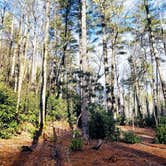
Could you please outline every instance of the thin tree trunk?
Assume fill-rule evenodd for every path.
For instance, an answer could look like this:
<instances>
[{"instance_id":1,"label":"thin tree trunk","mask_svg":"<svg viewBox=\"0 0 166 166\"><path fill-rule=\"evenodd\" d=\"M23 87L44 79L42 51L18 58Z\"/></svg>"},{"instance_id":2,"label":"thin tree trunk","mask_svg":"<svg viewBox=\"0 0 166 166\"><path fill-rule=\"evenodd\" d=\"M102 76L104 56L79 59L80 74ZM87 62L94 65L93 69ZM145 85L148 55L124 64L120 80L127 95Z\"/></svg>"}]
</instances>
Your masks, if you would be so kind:
<instances>
[{"instance_id":1,"label":"thin tree trunk","mask_svg":"<svg viewBox=\"0 0 166 166\"><path fill-rule=\"evenodd\" d=\"M22 24L24 16L23 14L19 22L19 25L17 37L17 42L16 47L14 53L12 65L12 70L14 71L12 71L15 77L15 79L14 92L17 92L18 88L19 71L20 61L20 49L23 38L23 35L21 34L22 30ZM17 64L16 62L17 60Z\"/></svg>"},{"instance_id":2,"label":"thin tree trunk","mask_svg":"<svg viewBox=\"0 0 166 166\"><path fill-rule=\"evenodd\" d=\"M37 58L36 60L37 52L37 37L35 32L34 43L34 45L32 59L32 67L31 71L32 69L31 74L31 83L34 83L36 80L36 68L37 70L36 62Z\"/></svg>"},{"instance_id":3,"label":"thin tree trunk","mask_svg":"<svg viewBox=\"0 0 166 166\"><path fill-rule=\"evenodd\" d=\"M117 105L116 103L117 107L117 112L121 114L124 118L126 117L125 108L125 104L124 91L123 87L121 88L119 80L119 74L117 62L115 62L115 71L117 72L115 72L117 87Z\"/></svg>"},{"instance_id":4,"label":"thin tree trunk","mask_svg":"<svg viewBox=\"0 0 166 166\"><path fill-rule=\"evenodd\" d=\"M137 104L137 107L135 107L136 116L138 116L138 114L141 121L143 119L143 115L141 109L142 105L141 104L140 98L139 87L139 82L137 78L136 77L136 73L137 75L136 71L136 67L135 64L136 66L135 62L136 63L133 59L131 56L130 61L131 69L131 73L134 77L135 76L133 88L134 90L134 96L136 103L134 104Z\"/></svg>"},{"instance_id":5,"label":"thin tree trunk","mask_svg":"<svg viewBox=\"0 0 166 166\"><path fill-rule=\"evenodd\" d=\"M18 92L17 105L17 112L18 112L21 99L21 93L23 80L24 76L25 68L25 58L27 55L26 56L28 47L27 45L28 41L27 43L28 35L28 27L26 27L25 33L23 38L24 39L20 41L21 48L20 49L19 58L18 56L19 60L19 66L18 81L18 90L17 94ZM21 44L22 42L22 46Z\"/></svg>"},{"instance_id":6,"label":"thin tree trunk","mask_svg":"<svg viewBox=\"0 0 166 166\"><path fill-rule=\"evenodd\" d=\"M11 79L11 81L14 75L16 62L16 56L17 50L18 49L14 48L12 59L11 68L11 76L10 74Z\"/></svg>"},{"instance_id":7,"label":"thin tree trunk","mask_svg":"<svg viewBox=\"0 0 166 166\"><path fill-rule=\"evenodd\" d=\"M13 68L15 67L13 67L15 63L14 60L15 60L15 56L14 52L12 57L13 45L14 30L14 16L13 16L11 28L10 40L9 45L8 55L9 59L8 67L6 75L7 81L8 83L10 79L11 80L12 77L11 77L14 73L14 69ZM11 65L12 63L12 67L11 69ZM13 72L12 74L10 73Z\"/></svg>"},{"instance_id":8,"label":"thin tree trunk","mask_svg":"<svg viewBox=\"0 0 166 166\"><path fill-rule=\"evenodd\" d=\"M45 125L45 122L46 118L45 120L46 116L45 118L46 112L46 93L47 77L47 69L48 53L49 37L49 30L50 14L50 0L47 0L46 3L46 16L45 29L44 46L43 51L42 68L42 81L41 86L40 103L40 125L41 127Z\"/></svg>"}]
</instances>

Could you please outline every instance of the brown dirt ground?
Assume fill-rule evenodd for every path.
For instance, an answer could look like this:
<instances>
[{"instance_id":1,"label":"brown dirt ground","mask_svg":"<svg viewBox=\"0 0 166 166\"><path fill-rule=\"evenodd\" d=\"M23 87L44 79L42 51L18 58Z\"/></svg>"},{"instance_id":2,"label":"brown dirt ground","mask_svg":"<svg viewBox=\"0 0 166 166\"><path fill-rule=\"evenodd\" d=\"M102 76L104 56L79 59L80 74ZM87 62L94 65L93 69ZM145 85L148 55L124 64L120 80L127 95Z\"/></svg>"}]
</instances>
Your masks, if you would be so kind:
<instances>
[{"instance_id":1,"label":"brown dirt ground","mask_svg":"<svg viewBox=\"0 0 166 166\"><path fill-rule=\"evenodd\" d=\"M136 144L132 145L121 142L115 143L105 142L102 147L97 151L90 148L95 145L97 141L95 140L90 141L90 145L84 145L83 150L78 152L73 152L69 153L68 148L70 144L71 139L71 135L66 124L54 124L58 137L58 142L61 142L64 154L65 166L166 166L166 145L156 144L152 144L153 139L155 135L154 129L144 128L139 128L135 127L135 129L129 126L120 127L122 131L126 131L133 130L136 134L140 136L142 140L141 143ZM50 141L44 141L41 136L36 147L32 152L21 152L21 146L25 145L30 146L33 140L25 132L18 136L7 140L0 139L0 166L56 166L56 161L52 157L52 152L54 148L51 134L52 130L52 126L48 126L47 132L50 137Z\"/></svg>"}]
</instances>

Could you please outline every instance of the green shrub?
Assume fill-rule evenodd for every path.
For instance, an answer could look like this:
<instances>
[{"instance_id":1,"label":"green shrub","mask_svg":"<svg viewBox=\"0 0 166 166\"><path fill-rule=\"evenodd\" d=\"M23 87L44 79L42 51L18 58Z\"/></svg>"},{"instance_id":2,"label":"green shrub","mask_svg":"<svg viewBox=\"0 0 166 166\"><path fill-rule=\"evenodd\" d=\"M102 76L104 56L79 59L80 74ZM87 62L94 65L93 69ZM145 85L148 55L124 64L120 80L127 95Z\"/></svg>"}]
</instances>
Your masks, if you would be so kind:
<instances>
[{"instance_id":1,"label":"green shrub","mask_svg":"<svg viewBox=\"0 0 166 166\"><path fill-rule=\"evenodd\" d=\"M73 136L70 147L70 150L75 151L80 151L82 149L83 143L83 138L81 136L80 132L77 130L73 131L73 135L72 133Z\"/></svg>"},{"instance_id":2,"label":"green shrub","mask_svg":"<svg viewBox=\"0 0 166 166\"><path fill-rule=\"evenodd\" d=\"M105 137L109 138L113 140L115 140L115 123L111 114L106 112L100 105L91 105L89 108L90 112L89 127L89 133L91 138L99 139L101 138L105 138Z\"/></svg>"},{"instance_id":3,"label":"green shrub","mask_svg":"<svg viewBox=\"0 0 166 166\"><path fill-rule=\"evenodd\" d=\"M15 134L18 128L18 116L16 112L16 107L17 99L16 94L13 92L14 91L3 84L0 84L0 138L5 138L5 139L9 138L14 134Z\"/></svg>"},{"instance_id":4,"label":"green shrub","mask_svg":"<svg viewBox=\"0 0 166 166\"><path fill-rule=\"evenodd\" d=\"M150 127L155 127L155 125L156 125L154 116L150 116L152 117L145 117L144 121L145 125L145 126Z\"/></svg>"},{"instance_id":5,"label":"green shrub","mask_svg":"<svg viewBox=\"0 0 166 166\"><path fill-rule=\"evenodd\" d=\"M22 99L20 105L19 115L21 123L22 122L28 122L36 126L36 127L38 126L38 122L39 118L38 119L39 114L39 110L40 100L39 95L37 95L33 92L29 92L28 94L25 90L22 93Z\"/></svg>"},{"instance_id":6,"label":"green shrub","mask_svg":"<svg viewBox=\"0 0 166 166\"><path fill-rule=\"evenodd\" d=\"M72 151L80 151L82 149L83 143L83 139L81 138L73 138L71 143L70 148Z\"/></svg>"},{"instance_id":7,"label":"green shrub","mask_svg":"<svg viewBox=\"0 0 166 166\"><path fill-rule=\"evenodd\" d=\"M124 142L132 144L137 143L138 143L142 140L139 139L141 138L137 136L131 131L127 132L125 132L124 135Z\"/></svg>"},{"instance_id":8,"label":"green shrub","mask_svg":"<svg viewBox=\"0 0 166 166\"><path fill-rule=\"evenodd\" d=\"M166 116L162 117L161 117L159 121L159 124L162 125L166 125Z\"/></svg>"},{"instance_id":9,"label":"green shrub","mask_svg":"<svg viewBox=\"0 0 166 166\"><path fill-rule=\"evenodd\" d=\"M31 138L33 138L37 130L37 129L33 124L29 123L25 123L24 125L23 123L23 130L28 133L29 133Z\"/></svg>"},{"instance_id":10,"label":"green shrub","mask_svg":"<svg viewBox=\"0 0 166 166\"><path fill-rule=\"evenodd\" d=\"M22 128L23 124L26 122L33 123L31 124L36 125L38 124L39 104L39 96L36 96L34 92L29 92L28 95L24 89L22 92L21 101L19 107L19 111L17 114L16 112L17 98L17 94L13 92L13 89L11 89L4 84L1 83L0 86L0 131L0 137L3 138L9 138Z\"/></svg>"},{"instance_id":11,"label":"green shrub","mask_svg":"<svg viewBox=\"0 0 166 166\"><path fill-rule=\"evenodd\" d=\"M52 120L53 121L58 120L67 119L67 106L66 101L60 98L56 99L55 96L50 96L48 99L48 120Z\"/></svg>"},{"instance_id":12,"label":"green shrub","mask_svg":"<svg viewBox=\"0 0 166 166\"><path fill-rule=\"evenodd\" d=\"M114 133L112 137L113 142L114 141L118 141L116 142L120 141L120 134L121 132L119 128L117 127L115 127Z\"/></svg>"},{"instance_id":13,"label":"green shrub","mask_svg":"<svg viewBox=\"0 0 166 166\"><path fill-rule=\"evenodd\" d=\"M156 129L156 135L155 142L157 143L166 144L166 117L162 117L159 122L159 124Z\"/></svg>"},{"instance_id":14,"label":"green shrub","mask_svg":"<svg viewBox=\"0 0 166 166\"><path fill-rule=\"evenodd\" d=\"M125 125L126 123L126 117L124 111L123 109L123 111L121 110L123 112L118 113L118 114L116 118L116 124L119 125Z\"/></svg>"}]
</instances>

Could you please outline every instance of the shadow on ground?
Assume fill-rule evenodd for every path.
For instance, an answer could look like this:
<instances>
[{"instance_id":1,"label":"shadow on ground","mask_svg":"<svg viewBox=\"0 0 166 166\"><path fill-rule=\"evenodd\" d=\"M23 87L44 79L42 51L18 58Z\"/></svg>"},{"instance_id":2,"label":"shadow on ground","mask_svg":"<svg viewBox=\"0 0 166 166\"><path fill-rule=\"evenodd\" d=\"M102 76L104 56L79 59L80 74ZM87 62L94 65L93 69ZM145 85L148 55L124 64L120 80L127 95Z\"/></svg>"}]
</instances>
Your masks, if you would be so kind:
<instances>
[{"instance_id":1,"label":"shadow on ground","mask_svg":"<svg viewBox=\"0 0 166 166\"><path fill-rule=\"evenodd\" d=\"M139 160L141 159L145 164L143 165L147 166L145 165L158 166L166 166L166 158L157 156L153 154L146 152L142 150L138 150L131 147L128 147L127 144L122 143L119 143L111 145L111 149L113 148L114 150L118 150L118 152L121 156L121 154L127 159L125 160L130 160L134 161L134 162L139 164Z\"/></svg>"},{"instance_id":2,"label":"shadow on ground","mask_svg":"<svg viewBox=\"0 0 166 166\"><path fill-rule=\"evenodd\" d=\"M31 151L24 151L20 152L20 153L17 158L13 163L11 166L23 166L25 162L26 161L28 160L28 156L32 153ZM33 151L37 146L39 141L39 137L42 135L43 127L44 126L40 126L39 130L38 130L35 132L31 146L28 148L31 149Z\"/></svg>"}]
</instances>

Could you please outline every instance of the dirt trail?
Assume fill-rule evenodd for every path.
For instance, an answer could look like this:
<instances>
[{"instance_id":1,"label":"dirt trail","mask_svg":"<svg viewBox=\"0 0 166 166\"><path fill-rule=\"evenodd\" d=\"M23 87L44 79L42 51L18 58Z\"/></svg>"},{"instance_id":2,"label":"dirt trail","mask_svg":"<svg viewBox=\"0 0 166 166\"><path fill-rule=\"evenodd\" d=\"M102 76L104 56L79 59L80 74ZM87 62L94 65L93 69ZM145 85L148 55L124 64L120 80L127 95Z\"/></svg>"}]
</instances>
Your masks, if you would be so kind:
<instances>
[{"instance_id":1,"label":"dirt trail","mask_svg":"<svg viewBox=\"0 0 166 166\"><path fill-rule=\"evenodd\" d=\"M135 128L134 132L142 137L142 142L138 144L130 145L122 142L118 143L114 142L115 143L104 143L101 148L97 151L90 148L95 144L96 144L96 140L91 141L89 145L84 145L83 150L78 152L72 152L67 155L67 150L70 144L71 136L70 132L62 126L57 126L58 140L62 141L63 151L65 155L65 166L125 166L166 166L166 145L154 144L151 143L154 137L155 133L152 129ZM52 157L52 152L54 148L52 141L43 141L43 138L41 137L36 148L33 152L21 152L19 148L23 145L27 145L27 146L31 145L32 140L24 133L18 137L8 140L0 140L0 166L56 166L56 161ZM120 128L124 131L132 130L132 128L128 126ZM48 129L49 136L52 137L51 135L52 129Z\"/></svg>"}]
</instances>

